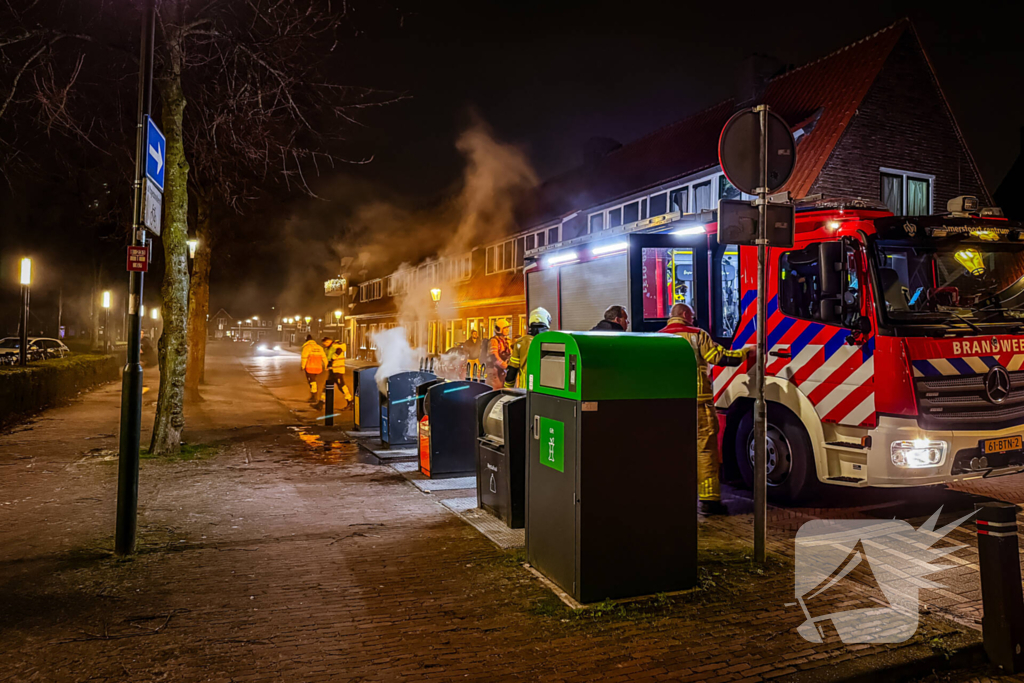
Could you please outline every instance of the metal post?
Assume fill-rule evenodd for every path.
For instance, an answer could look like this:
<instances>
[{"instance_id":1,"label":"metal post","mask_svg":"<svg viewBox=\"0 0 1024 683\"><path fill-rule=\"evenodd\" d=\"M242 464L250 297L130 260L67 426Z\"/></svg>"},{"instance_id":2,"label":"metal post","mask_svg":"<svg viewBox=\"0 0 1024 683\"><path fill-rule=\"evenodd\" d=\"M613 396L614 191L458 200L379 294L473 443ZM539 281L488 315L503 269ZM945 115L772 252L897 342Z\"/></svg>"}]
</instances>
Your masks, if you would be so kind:
<instances>
[{"instance_id":1,"label":"metal post","mask_svg":"<svg viewBox=\"0 0 1024 683\"><path fill-rule=\"evenodd\" d=\"M767 251L766 222L768 143L768 110L766 105L760 105L757 109L759 115L761 135L761 144L759 152L760 172L757 203L758 207L757 272L757 351L755 377L754 449L754 558L756 562L764 562L766 558L766 495L767 491L766 438L765 365L766 353L767 301L766 262Z\"/></svg>"},{"instance_id":2,"label":"metal post","mask_svg":"<svg viewBox=\"0 0 1024 683\"><path fill-rule=\"evenodd\" d=\"M131 271L129 286L129 336L127 346L127 360L123 375L119 451L118 486L115 544L115 553L119 556L132 555L136 549L139 455L141 434L143 374L141 363L141 325L140 306L143 295L143 273ZM139 93L137 119L136 163L132 241L134 246L146 246L146 234L143 226L144 196L146 119L152 110L153 56L155 32L155 0L147 0L144 5L140 47Z\"/></svg>"},{"instance_id":3,"label":"metal post","mask_svg":"<svg viewBox=\"0 0 1024 683\"><path fill-rule=\"evenodd\" d=\"M103 354L110 352L109 329L108 324L109 312L107 308L104 308L103 319Z\"/></svg>"},{"instance_id":4,"label":"metal post","mask_svg":"<svg viewBox=\"0 0 1024 683\"><path fill-rule=\"evenodd\" d=\"M26 367L28 359L28 353L27 349L28 343L28 332L27 327L29 323L30 290L29 285L23 284L21 287L21 295L22 301L20 327L19 354L19 364Z\"/></svg>"},{"instance_id":5,"label":"metal post","mask_svg":"<svg viewBox=\"0 0 1024 683\"><path fill-rule=\"evenodd\" d=\"M325 391L325 426L331 427L334 426L334 400L335 386L333 381L333 373L329 370Z\"/></svg>"},{"instance_id":6,"label":"metal post","mask_svg":"<svg viewBox=\"0 0 1024 683\"><path fill-rule=\"evenodd\" d=\"M982 628L984 649L991 662L1003 668L1006 673L1014 674L1024 671L1024 597L1022 591L1016 516L1017 506L1008 503L992 502L977 505L978 513L977 522L979 564L983 606Z\"/></svg>"}]
</instances>

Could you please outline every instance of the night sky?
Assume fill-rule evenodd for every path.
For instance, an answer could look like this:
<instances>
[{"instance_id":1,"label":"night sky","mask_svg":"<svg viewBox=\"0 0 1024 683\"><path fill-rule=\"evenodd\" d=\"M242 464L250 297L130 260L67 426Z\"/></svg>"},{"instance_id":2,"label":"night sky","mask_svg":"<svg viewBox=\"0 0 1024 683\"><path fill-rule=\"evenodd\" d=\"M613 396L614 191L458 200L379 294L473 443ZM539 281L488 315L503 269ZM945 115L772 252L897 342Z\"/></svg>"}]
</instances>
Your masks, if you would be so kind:
<instances>
[{"instance_id":1,"label":"night sky","mask_svg":"<svg viewBox=\"0 0 1024 683\"><path fill-rule=\"evenodd\" d=\"M254 210L253 235L239 234L218 251L214 264L211 311L224 304L234 315L270 314L269 304L288 287L290 293L278 305L294 307L305 291L314 298L325 273L336 271L336 262L324 245L337 238L333 228L307 221L298 237L304 249L299 258L281 259L283 226L293 215L323 210L325 198L342 213L367 193L430 203L452 192L464 169L453 142L475 115L489 123L498 139L522 147L542 180L580 164L584 142L597 135L626 142L732 96L738 62L752 53L769 54L794 67L828 54L908 15L913 21L990 191L994 191L1019 152L1019 129L1024 123L1024 56L1019 34L1024 12L1018 5L950 5L928 2L879 3L875 9L863 4L802 5L797 12L773 11L771 3L548 2L403 3L400 22L390 13L363 16L364 34L336 54L337 65L352 82L406 93L409 99L363 116L364 129L353 132L353 155L373 153L373 163L342 168L335 178L326 173L317 185L324 199L295 198ZM158 304L158 283L149 278L147 301ZM5 282L3 311L18 292ZM9 248L4 257L6 282L14 254ZM58 250L49 259L71 258ZM295 277L306 282L296 293ZM7 242L17 248L19 237Z\"/></svg>"}]
</instances>

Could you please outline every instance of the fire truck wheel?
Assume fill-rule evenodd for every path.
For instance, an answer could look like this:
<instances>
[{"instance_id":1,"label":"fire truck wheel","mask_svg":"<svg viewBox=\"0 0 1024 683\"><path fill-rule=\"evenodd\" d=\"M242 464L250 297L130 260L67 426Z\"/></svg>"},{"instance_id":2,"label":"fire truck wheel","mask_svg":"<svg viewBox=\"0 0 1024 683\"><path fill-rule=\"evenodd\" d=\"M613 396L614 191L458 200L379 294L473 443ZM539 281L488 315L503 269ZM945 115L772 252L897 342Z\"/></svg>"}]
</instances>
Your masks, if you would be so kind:
<instances>
[{"instance_id":1,"label":"fire truck wheel","mask_svg":"<svg viewBox=\"0 0 1024 683\"><path fill-rule=\"evenodd\" d=\"M769 403L767 433L767 481L769 498L781 502L795 502L809 495L817 481L813 458L813 449L807 432L793 413L779 404ZM735 452L737 465L745 485L753 489L753 465L754 453L753 434L754 418L752 409L743 416L736 432Z\"/></svg>"}]
</instances>

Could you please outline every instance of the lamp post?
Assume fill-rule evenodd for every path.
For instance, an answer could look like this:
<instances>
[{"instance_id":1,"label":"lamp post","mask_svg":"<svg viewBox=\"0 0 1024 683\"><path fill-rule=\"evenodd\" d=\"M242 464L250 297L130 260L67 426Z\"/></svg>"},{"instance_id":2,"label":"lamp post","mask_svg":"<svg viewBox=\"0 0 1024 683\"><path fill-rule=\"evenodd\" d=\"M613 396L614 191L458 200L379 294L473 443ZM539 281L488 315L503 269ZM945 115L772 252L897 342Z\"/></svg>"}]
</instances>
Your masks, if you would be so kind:
<instances>
[{"instance_id":1,"label":"lamp post","mask_svg":"<svg viewBox=\"0 0 1024 683\"><path fill-rule=\"evenodd\" d=\"M111 306L111 293L109 290L102 293L102 307L104 312L103 317L103 350L105 354L109 351L109 330L108 326L109 310Z\"/></svg>"},{"instance_id":2,"label":"lamp post","mask_svg":"<svg viewBox=\"0 0 1024 683\"><path fill-rule=\"evenodd\" d=\"M443 345L440 338L441 332L439 309L439 303L441 299L441 289L435 287L430 290L430 295L435 307L435 313L438 320L435 324L435 333L436 337L433 341L434 343L435 351L439 354Z\"/></svg>"},{"instance_id":3,"label":"lamp post","mask_svg":"<svg viewBox=\"0 0 1024 683\"><path fill-rule=\"evenodd\" d=\"M30 290L31 278L31 259L27 257L21 260L20 277L22 304L21 310L20 333L19 356L19 364L23 366L27 365L28 358L27 354L28 338L28 334L27 327L29 323Z\"/></svg>"}]
</instances>

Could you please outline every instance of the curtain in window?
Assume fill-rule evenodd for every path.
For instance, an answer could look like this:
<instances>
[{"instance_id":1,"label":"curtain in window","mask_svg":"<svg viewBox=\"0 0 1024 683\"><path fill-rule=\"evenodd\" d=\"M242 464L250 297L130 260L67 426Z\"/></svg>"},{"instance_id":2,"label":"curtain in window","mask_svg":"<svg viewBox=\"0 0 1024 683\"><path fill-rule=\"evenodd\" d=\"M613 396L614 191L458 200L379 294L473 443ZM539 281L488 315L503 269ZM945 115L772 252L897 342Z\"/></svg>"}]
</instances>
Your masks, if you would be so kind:
<instances>
[{"instance_id":1,"label":"curtain in window","mask_svg":"<svg viewBox=\"0 0 1024 683\"><path fill-rule=\"evenodd\" d=\"M929 203L929 180L925 179L920 179L908 178L907 185L907 214L913 216L919 216L928 215L932 212Z\"/></svg>"},{"instance_id":2,"label":"curtain in window","mask_svg":"<svg viewBox=\"0 0 1024 683\"><path fill-rule=\"evenodd\" d=\"M711 185L710 181L694 186L694 212L698 212L714 208L714 203L712 198Z\"/></svg>"},{"instance_id":3,"label":"curtain in window","mask_svg":"<svg viewBox=\"0 0 1024 683\"><path fill-rule=\"evenodd\" d=\"M880 196L881 200L889 209L894 215L903 215L902 188L902 176L891 175L887 174L881 174L881 185Z\"/></svg>"}]
</instances>

